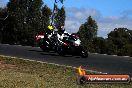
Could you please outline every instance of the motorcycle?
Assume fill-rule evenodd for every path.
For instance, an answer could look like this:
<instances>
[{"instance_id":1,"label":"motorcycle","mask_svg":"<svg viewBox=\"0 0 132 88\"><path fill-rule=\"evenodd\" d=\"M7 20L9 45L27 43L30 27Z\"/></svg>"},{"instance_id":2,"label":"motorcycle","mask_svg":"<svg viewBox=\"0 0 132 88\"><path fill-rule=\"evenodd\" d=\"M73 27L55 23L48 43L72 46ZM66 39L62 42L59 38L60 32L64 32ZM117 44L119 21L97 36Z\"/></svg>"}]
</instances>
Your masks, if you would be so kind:
<instances>
[{"instance_id":1,"label":"motorcycle","mask_svg":"<svg viewBox=\"0 0 132 88\"><path fill-rule=\"evenodd\" d=\"M84 58L88 57L88 53L87 50L85 50L81 44L81 42L78 36L74 34L70 34L72 35L69 35L69 37L64 37L61 43L61 45L60 43L57 51L57 53L60 55L67 55L65 54L74 55L78 55Z\"/></svg>"},{"instance_id":2,"label":"motorcycle","mask_svg":"<svg viewBox=\"0 0 132 88\"><path fill-rule=\"evenodd\" d=\"M88 57L88 53L83 47L82 45L81 47L81 42L78 36L74 34L68 35L70 36L63 37L63 39L61 40L58 39L57 36L58 38L57 34L53 34L52 37L48 38L49 35L48 34L44 34L42 35L38 35L36 36L36 40L39 41L39 47L44 51L54 51L58 53L58 54L62 56L67 55L75 55L79 56L78 55L84 58Z\"/></svg>"},{"instance_id":3,"label":"motorcycle","mask_svg":"<svg viewBox=\"0 0 132 88\"><path fill-rule=\"evenodd\" d=\"M36 36L36 38L38 45L42 50L47 52L48 51L56 51L55 48L56 47L55 42L55 36L53 39L53 34L51 38L49 38L50 34L46 33L44 34L40 34Z\"/></svg>"}]
</instances>

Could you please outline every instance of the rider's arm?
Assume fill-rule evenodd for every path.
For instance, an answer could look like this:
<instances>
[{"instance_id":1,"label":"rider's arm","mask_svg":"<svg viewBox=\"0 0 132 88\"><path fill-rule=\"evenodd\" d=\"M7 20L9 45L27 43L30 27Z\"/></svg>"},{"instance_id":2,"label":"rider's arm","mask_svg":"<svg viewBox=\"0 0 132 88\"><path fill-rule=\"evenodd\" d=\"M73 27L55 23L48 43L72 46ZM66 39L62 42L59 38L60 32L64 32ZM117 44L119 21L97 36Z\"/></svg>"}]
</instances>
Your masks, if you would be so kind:
<instances>
[{"instance_id":1,"label":"rider's arm","mask_svg":"<svg viewBox=\"0 0 132 88\"><path fill-rule=\"evenodd\" d=\"M64 34L68 36L71 35L71 34L65 31L64 30Z\"/></svg>"}]
</instances>

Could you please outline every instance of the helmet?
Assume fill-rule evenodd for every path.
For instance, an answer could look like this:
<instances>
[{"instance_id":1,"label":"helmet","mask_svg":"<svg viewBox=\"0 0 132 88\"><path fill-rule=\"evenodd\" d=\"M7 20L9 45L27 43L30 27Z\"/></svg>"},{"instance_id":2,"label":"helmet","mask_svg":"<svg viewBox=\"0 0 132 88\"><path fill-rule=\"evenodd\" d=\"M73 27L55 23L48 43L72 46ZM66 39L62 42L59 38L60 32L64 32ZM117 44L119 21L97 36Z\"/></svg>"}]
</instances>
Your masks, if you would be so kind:
<instances>
[{"instance_id":1,"label":"helmet","mask_svg":"<svg viewBox=\"0 0 132 88\"><path fill-rule=\"evenodd\" d=\"M51 24L50 26L49 24L48 29L52 31L54 28Z\"/></svg>"},{"instance_id":2,"label":"helmet","mask_svg":"<svg viewBox=\"0 0 132 88\"><path fill-rule=\"evenodd\" d=\"M59 24L55 25L58 30L63 30L64 28L64 24Z\"/></svg>"}]
</instances>

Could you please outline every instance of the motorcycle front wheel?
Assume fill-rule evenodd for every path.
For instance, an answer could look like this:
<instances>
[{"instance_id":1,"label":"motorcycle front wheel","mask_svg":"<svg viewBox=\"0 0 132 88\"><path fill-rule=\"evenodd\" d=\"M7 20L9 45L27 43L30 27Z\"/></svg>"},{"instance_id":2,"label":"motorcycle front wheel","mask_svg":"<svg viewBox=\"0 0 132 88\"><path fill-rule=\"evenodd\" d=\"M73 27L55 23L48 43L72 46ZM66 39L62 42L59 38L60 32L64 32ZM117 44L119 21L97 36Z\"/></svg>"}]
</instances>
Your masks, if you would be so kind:
<instances>
[{"instance_id":1,"label":"motorcycle front wheel","mask_svg":"<svg viewBox=\"0 0 132 88\"><path fill-rule=\"evenodd\" d=\"M65 54L62 46L61 46L57 49L57 53L61 56L64 56Z\"/></svg>"},{"instance_id":2,"label":"motorcycle front wheel","mask_svg":"<svg viewBox=\"0 0 132 88\"><path fill-rule=\"evenodd\" d=\"M81 53L81 57L83 58L87 58L88 56L88 52L86 50L82 50Z\"/></svg>"}]
</instances>

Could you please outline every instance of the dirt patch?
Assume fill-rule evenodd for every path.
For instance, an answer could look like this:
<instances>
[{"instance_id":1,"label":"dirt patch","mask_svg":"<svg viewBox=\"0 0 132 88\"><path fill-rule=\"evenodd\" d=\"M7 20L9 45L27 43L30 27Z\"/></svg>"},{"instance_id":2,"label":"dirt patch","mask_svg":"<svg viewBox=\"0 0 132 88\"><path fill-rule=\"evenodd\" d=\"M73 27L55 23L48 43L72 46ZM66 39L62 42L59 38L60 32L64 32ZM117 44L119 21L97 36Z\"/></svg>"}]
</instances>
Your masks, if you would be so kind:
<instances>
[{"instance_id":1,"label":"dirt patch","mask_svg":"<svg viewBox=\"0 0 132 88\"><path fill-rule=\"evenodd\" d=\"M16 65L9 64L5 64L4 61L0 61L0 69L11 69L16 68Z\"/></svg>"}]
</instances>

